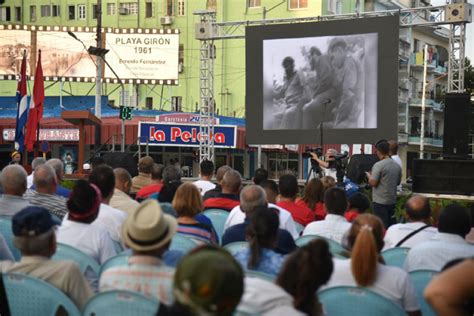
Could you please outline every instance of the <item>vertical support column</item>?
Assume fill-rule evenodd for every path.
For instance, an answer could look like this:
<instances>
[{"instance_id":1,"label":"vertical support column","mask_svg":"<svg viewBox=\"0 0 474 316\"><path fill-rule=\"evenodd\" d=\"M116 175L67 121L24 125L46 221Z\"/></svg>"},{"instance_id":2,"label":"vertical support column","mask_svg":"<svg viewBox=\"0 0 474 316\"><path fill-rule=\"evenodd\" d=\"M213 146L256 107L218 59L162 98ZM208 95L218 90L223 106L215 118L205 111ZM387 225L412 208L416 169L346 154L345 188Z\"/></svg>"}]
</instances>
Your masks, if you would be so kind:
<instances>
[{"instance_id":1,"label":"vertical support column","mask_svg":"<svg viewBox=\"0 0 474 316\"><path fill-rule=\"evenodd\" d=\"M448 82L448 92L457 92L461 93L464 92L464 74L465 52L465 44L466 24L464 23L462 24L454 24L450 25L449 52Z\"/></svg>"}]
</instances>

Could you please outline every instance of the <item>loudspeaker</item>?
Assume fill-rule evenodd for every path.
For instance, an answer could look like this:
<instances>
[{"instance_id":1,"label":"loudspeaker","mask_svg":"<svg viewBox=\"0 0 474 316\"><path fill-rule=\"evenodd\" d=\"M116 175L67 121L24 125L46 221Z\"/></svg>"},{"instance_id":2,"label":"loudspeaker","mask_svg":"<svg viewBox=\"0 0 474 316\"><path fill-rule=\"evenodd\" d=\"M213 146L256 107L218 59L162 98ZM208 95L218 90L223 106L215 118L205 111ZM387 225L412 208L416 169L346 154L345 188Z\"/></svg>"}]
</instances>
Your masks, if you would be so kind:
<instances>
[{"instance_id":1,"label":"loudspeaker","mask_svg":"<svg viewBox=\"0 0 474 316\"><path fill-rule=\"evenodd\" d=\"M138 175L138 170L137 163L132 154L128 153L116 152L111 152L113 153L108 153L103 156L105 163L115 169L120 167L126 169L131 175L133 177Z\"/></svg>"},{"instance_id":2,"label":"loudspeaker","mask_svg":"<svg viewBox=\"0 0 474 316\"><path fill-rule=\"evenodd\" d=\"M470 95L467 93L447 93L445 99L444 122L443 145L443 157L450 159L468 159L469 126L470 112L469 108L470 104Z\"/></svg>"},{"instance_id":3,"label":"loudspeaker","mask_svg":"<svg viewBox=\"0 0 474 316\"><path fill-rule=\"evenodd\" d=\"M425 160L415 159L413 166L413 184L412 191L420 193L449 194L474 195L474 160Z\"/></svg>"},{"instance_id":4,"label":"loudspeaker","mask_svg":"<svg viewBox=\"0 0 474 316\"><path fill-rule=\"evenodd\" d=\"M359 184L363 183L366 178L365 172L370 171L373 165L380 159L375 155L368 155L356 154L351 156L349 163L347 167L346 176L353 182Z\"/></svg>"}]
</instances>

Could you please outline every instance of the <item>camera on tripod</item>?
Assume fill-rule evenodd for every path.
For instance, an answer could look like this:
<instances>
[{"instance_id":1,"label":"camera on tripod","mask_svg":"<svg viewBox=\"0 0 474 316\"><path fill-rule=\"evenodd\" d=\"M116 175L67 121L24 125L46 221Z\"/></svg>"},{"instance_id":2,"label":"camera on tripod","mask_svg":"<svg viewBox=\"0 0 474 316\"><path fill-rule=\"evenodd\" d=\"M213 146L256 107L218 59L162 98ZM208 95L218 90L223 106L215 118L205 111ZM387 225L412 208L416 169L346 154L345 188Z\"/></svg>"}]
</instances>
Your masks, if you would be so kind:
<instances>
[{"instance_id":1,"label":"camera on tripod","mask_svg":"<svg viewBox=\"0 0 474 316\"><path fill-rule=\"evenodd\" d=\"M311 153L315 153L318 157L323 155L323 151L321 147L317 147L319 148L311 149L306 149L306 150L302 155L303 158L312 158Z\"/></svg>"}]
</instances>

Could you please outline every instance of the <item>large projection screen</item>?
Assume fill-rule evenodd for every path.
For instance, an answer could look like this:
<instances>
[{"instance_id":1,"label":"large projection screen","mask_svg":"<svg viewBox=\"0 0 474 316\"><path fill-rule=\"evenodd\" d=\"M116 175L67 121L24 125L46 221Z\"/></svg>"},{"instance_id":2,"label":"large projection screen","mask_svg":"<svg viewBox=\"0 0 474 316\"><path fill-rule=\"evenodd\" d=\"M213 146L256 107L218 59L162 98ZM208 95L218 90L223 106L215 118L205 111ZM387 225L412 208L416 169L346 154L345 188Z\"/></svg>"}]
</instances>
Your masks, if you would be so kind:
<instances>
[{"instance_id":1,"label":"large projection screen","mask_svg":"<svg viewBox=\"0 0 474 316\"><path fill-rule=\"evenodd\" d=\"M24 50L27 50L27 58L29 57L31 48L31 34L29 31L19 30L0 30L0 75L15 75L19 74ZM27 64L27 75L30 71L28 62Z\"/></svg>"},{"instance_id":2,"label":"large projection screen","mask_svg":"<svg viewBox=\"0 0 474 316\"><path fill-rule=\"evenodd\" d=\"M246 104L247 144L303 144L320 143L322 129L325 143L370 143L382 138L393 139L397 138L398 40L399 16L367 18L322 22L246 27Z\"/></svg>"}]
</instances>

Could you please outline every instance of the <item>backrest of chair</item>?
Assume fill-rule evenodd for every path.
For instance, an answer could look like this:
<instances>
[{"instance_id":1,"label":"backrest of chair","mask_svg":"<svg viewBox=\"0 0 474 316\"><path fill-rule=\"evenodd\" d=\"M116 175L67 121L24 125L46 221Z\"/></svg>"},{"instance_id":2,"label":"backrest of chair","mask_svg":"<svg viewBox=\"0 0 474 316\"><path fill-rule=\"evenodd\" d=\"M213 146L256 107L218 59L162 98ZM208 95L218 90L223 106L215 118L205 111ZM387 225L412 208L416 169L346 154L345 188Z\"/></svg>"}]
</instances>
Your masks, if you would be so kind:
<instances>
[{"instance_id":1,"label":"backrest of chair","mask_svg":"<svg viewBox=\"0 0 474 316\"><path fill-rule=\"evenodd\" d=\"M297 222L294 222L296 231L298 235L299 237L304 229L304 226L301 224Z\"/></svg>"},{"instance_id":2,"label":"backrest of chair","mask_svg":"<svg viewBox=\"0 0 474 316\"><path fill-rule=\"evenodd\" d=\"M167 202L161 202L159 203L163 212L167 214L172 216L177 217L177 213L176 212L173 208L171 203Z\"/></svg>"},{"instance_id":3,"label":"backrest of chair","mask_svg":"<svg viewBox=\"0 0 474 316\"><path fill-rule=\"evenodd\" d=\"M391 248L381 252L382 257L384 258L385 264L398 267L403 268L405 260L407 256L410 249L411 248L403 247L394 247L396 248Z\"/></svg>"},{"instance_id":4,"label":"backrest of chair","mask_svg":"<svg viewBox=\"0 0 474 316\"><path fill-rule=\"evenodd\" d=\"M177 250L182 252L185 254L189 252L198 246L198 244L190 238L181 234L177 233L173 236L172 241L170 247L171 250Z\"/></svg>"},{"instance_id":5,"label":"backrest of chair","mask_svg":"<svg viewBox=\"0 0 474 316\"><path fill-rule=\"evenodd\" d=\"M369 290L362 288L346 286L340 286L326 289L318 293L319 300L323 306L324 311L326 315L351 316L357 315L372 316L388 315L393 316L407 316L404 310L393 302L382 296Z\"/></svg>"},{"instance_id":6,"label":"backrest of chair","mask_svg":"<svg viewBox=\"0 0 474 316\"><path fill-rule=\"evenodd\" d=\"M61 291L52 285L39 279L26 275L14 273L5 273L3 277L11 314L14 315L55 315L60 308L65 310L69 316L77 316L81 315L78 309L70 299Z\"/></svg>"},{"instance_id":7,"label":"backrest of chair","mask_svg":"<svg viewBox=\"0 0 474 316\"><path fill-rule=\"evenodd\" d=\"M108 269L115 267L128 265L129 254L126 254L122 253L108 259L105 263L101 265L100 270L100 275L102 275L102 273Z\"/></svg>"},{"instance_id":8,"label":"backrest of chair","mask_svg":"<svg viewBox=\"0 0 474 316\"><path fill-rule=\"evenodd\" d=\"M311 241L315 239L322 239L326 241L329 245L330 249L330 251L335 257L344 259L349 257L347 250L342 247L342 245L337 242L325 237L317 235L304 235L306 236L302 236L295 240L296 246L301 247L305 245Z\"/></svg>"},{"instance_id":9,"label":"backrest of chair","mask_svg":"<svg viewBox=\"0 0 474 316\"><path fill-rule=\"evenodd\" d=\"M204 210L203 214L208 217L211 221L216 232L219 238L219 242L220 240L221 242L224 231L224 227L227 219L229 215L229 212L223 210L217 209L209 209L205 211Z\"/></svg>"},{"instance_id":10,"label":"backrest of chair","mask_svg":"<svg viewBox=\"0 0 474 316\"><path fill-rule=\"evenodd\" d=\"M57 243L57 247L56 252L52 258L54 260L67 260L72 261L79 265L80 270L84 274L87 269L92 270L98 277L100 272L100 266L95 260L85 253L78 249L68 245L60 243Z\"/></svg>"},{"instance_id":11,"label":"backrest of chair","mask_svg":"<svg viewBox=\"0 0 474 316\"><path fill-rule=\"evenodd\" d=\"M90 299L85 306L83 315L87 316L98 315L130 316L141 315L156 315L159 307L159 302L155 299L147 297L142 294L134 292L121 290L113 290L111 291L101 292Z\"/></svg>"},{"instance_id":12,"label":"backrest of chair","mask_svg":"<svg viewBox=\"0 0 474 316\"><path fill-rule=\"evenodd\" d=\"M430 305L425 301L423 294L425 289L435 275L439 274L439 272L431 270L417 270L409 273L411 279L414 285L416 293L417 300L420 306L421 311L423 316L435 316L436 314Z\"/></svg>"},{"instance_id":13,"label":"backrest of chair","mask_svg":"<svg viewBox=\"0 0 474 316\"><path fill-rule=\"evenodd\" d=\"M16 261L19 261L21 257L21 254L19 250L14 246L13 242L13 238L12 225L11 218L7 217L0 216L0 234L2 234L10 250Z\"/></svg>"},{"instance_id":14,"label":"backrest of chair","mask_svg":"<svg viewBox=\"0 0 474 316\"><path fill-rule=\"evenodd\" d=\"M246 269L245 274L247 277L252 277L257 278L274 283L276 276L266 273L258 271L252 270L247 270Z\"/></svg>"},{"instance_id":15,"label":"backrest of chair","mask_svg":"<svg viewBox=\"0 0 474 316\"><path fill-rule=\"evenodd\" d=\"M233 255L240 250L249 248L249 243L247 242L232 242L234 243L229 243L223 247Z\"/></svg>"}]
</instances>

